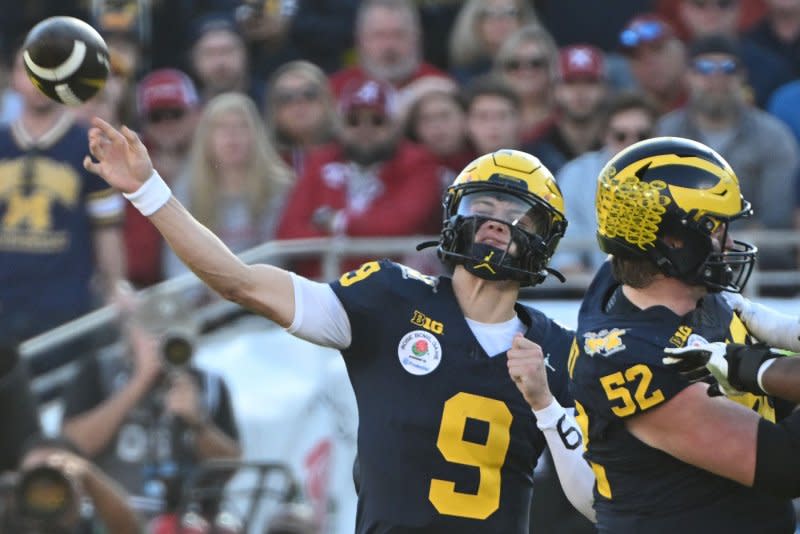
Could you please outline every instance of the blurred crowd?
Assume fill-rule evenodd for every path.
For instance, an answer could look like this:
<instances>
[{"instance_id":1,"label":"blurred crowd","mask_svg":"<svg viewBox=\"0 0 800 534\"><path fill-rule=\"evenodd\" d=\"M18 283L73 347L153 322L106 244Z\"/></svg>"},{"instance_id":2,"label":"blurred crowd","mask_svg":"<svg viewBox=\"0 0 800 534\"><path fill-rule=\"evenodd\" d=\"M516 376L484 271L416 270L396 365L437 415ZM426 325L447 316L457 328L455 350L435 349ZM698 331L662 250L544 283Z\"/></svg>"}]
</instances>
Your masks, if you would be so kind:
<instances>
[{"instance_id":1,"label":"blurred crowd","mask_svg":"<svg viewBox=\"0 0 800 534\"><path fill-rule=\"evenodd\" d=\"M376 237L438 234L442 221L441 194L455 175L476 156L505 147L532 152L555 176L564 195L569 226L561 248L550 264L565 274L592 273L604 259L595 246L580 247L595 236L593 209L596 174L613 155L636 141L659 135L690 137L711 146L732 164L755 213L740 229L792 229L800 225L800 0L618 0L601 3L584 0L71 0L40 0L4 6L0 24L0 43L5 61L0 78L0 339L9 346L52 328L103 303L125 301L128 284L141 289L185 271L147 219L83 169L86 121L96 115L115 125L125 124L140 132L158 171L186 207L237 253L273 239L331 236ZM78 109L66 109L42 97L24 74L19 47L31 25L57 13L77 16L92 23L107 40L112 74L99 95ZM103 367L94 361L68 403L66 434L82 456L100 464L116 439L136 440L121 414L140 402L159 380L160 370L144 355L149 342L133 329L123 334L135 356L121 385L102 385ZM200 406L202 377L195 376L175 400L176 410L193 432L209 423L209 457L237 457L236 430L223 384L220 408L194 411L184 406ZM758 261L762 269L796 269L796 247L764 248ZM431 254L402 259L422 271L439 274L442 267ZM319 276L319 259L308 258L291 265L299 274ZM79 343L33 372L40 373L86 350ZM361 258L350 258L342 269L360 264ZM103 411L107 397L118 403ZM19 462L22 449L9 453Z\"/></svg>"}]
</instances>

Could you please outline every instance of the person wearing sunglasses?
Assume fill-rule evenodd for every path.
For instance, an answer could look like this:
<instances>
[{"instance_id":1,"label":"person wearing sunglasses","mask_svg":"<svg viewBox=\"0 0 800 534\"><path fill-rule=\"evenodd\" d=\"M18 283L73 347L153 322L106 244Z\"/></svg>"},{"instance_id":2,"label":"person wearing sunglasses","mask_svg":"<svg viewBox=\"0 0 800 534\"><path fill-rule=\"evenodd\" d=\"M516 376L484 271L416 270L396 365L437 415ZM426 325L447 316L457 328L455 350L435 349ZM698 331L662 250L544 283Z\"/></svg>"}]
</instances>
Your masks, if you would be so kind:
<instances>
[{"instance_id":1,"label":"person wearing sunglasses","mask_svg":"<svg viewBox=\"0 0 800 534\"><path fill-rule=\"evenodd\" d=\"M745 82L746 72L738 43L724 36L711 36L693 41L690 50L689 66L686 75L690 93L689 102L685 107L661 118L656 129L658 134L683 137L699 140L715 149L738 170L743 194L753 202L755 216L745 223L750 228L784 229L792 227L794 202L793 195L785 193L793 182L799 162L797 143L786 126L774 117L748 104ZM761 248L759 259L760 267L768 269L794 268L794 254L786 247Z\"/></svg>"},{"instance_id":2,"label":"person wearing sunglasses","mask_svg":"<svg viewBox=\"0 0 800 534\"><path fill-rule=\"evenodd\" d=\"M665 113L684 106L688 96L684 75L686 66L685 45L676 35L672 26L656 14L646 13L631 19L620 33L618 43L622 54L626 57L637 88L645 93L656 105L660 113Z\"/></svg>"},{"instance_id":3,"label":"person wearing sunglasses","mask_svg":"<svg viewBox=\"0 0 800 534\"><path fill-rule=\"evenodd\" d=\"M775 51L755 42L749 36L739 34L739 22L744 2L740 0L678 0L678 14L681 24L687 30L686 42L709 36L722 35L737 41L740 51L740 59L747 73L747 82L751 89L753 101L760 107L764 107L769 96L776 88L792 78L792 62Z\"/></svg>"},{"instance_id":4,"label":"person wearing sunglasses","mask_svg":"<svg viewBox=\"0 0 800 534\"><path fill-rule=\"evenodd\" d=\"M505 39L494 59L494 72L506 81L519 96L521 103L521 117L522 139L527 142L535 142L550 128L555 120L555 112L553 100L554 89L558 75L558 48L551 35L545 27L536 22L523 27Z\"/></svg>"},{"instance_id":5,"label":"person wearing sunglasses","mask_svg":"<svg viewBox=\"0 0 800 534\"><path fill-rule=\"evenodd\" d=\"M396 93L387 82L371 79L350 84L344 90L338 102L339 125L333 142L324 145L308 156L305 168L287 202L277 232L278 239L290 239L342 235L363 237L370 236L430 235L437 233L441 222L439 167L433 155L423 147L402 138L402 126L396 116ZM294 268L307 276L318 276L320 263L316 259L309 261L296 261ZM363 261L355 257L343 263L345 269L358 267ZM392 206L392 215L387 215L386 206Z\"/></svg>"},{"instance_id":6,"label":"person wearing sunglasses","mask_svg":"<svg viewBox=\"0 0 800 534\"><path fill-rule=\"evenodd\" d=\"M145 76L136 87L136 106L144 140L154 164L167 182L172 183L187 163L190 145L199 114L199 96L194 84L188 75L176 69L158 69ZM127 205L123 230L127 258L128 279L137 287L147 287L164 279L162 264L163 240L151 223L136 210Z\"/></svg>"},{"instance_id":7,"label":"person wearing sunglasses","mask_svg":"<svg viewBox=\"0 0 800 534\"><path fill-rule=\"evenodd\" d=\"M603 147L598 150L588 152L566 163L555 175L565 197L565 208L570 214L570 224L562 241L569 244L557 251L553 258L553 265L565 274L588 275L595 272L608 256L594 246L597 226L594 214L596 187L596 178L603 167L612 157L625 148L635 143L651 137L657 118L656 108L643 93L635 91L617 93L610 101L602 121Z\"/></svg>"},{"instance_id":8,"label":"person wearing sunglasses","mask_svg":"<svg viewBox=\"0 0 800 534\"><path fill-rule=\"evenodd\" d=\"M336 109L326 76L320 68L309 61L298 60L285 63L273 74L268 83L269 91L265 108L265 120L279 152L287 164L291 166L298 176L302 174L307 156L312 149L332 141L336 122Z\"/></svg>"},{"instance_id":9,"label":"person wearing sunglasses","mask_svg":"<svg viewBox=\"0 0 800 534\"><path fill-rule=\"evenodd\" d=\"M519 0L467 0L462 4L453 26L449 39L450 73L460 85L466 85L473 79L489 72L500 49L506 40L523 26L538 22L535 12L530 2Z\"/></svg>"}]
</instances>

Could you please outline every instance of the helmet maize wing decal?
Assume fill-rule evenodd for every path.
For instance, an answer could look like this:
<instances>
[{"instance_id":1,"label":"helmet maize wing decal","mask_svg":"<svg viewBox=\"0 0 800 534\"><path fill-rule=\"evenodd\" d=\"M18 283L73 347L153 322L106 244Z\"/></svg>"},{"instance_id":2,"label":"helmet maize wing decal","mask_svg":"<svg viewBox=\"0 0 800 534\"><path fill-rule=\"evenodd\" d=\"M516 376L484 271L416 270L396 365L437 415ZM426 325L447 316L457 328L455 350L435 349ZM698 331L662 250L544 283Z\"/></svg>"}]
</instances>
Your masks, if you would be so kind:
<instances>
[{"instance_id":1,"label":"helmet maize wing decal","mask_svg":"<svg viewBox=\"0 0 800 534\"><path fill-rule=\"evenodd\" d=\"M644 250L654 245L663 215L671 201L667 193L667 184L660 180L645 182L632 174L618 175L614 167L609 167L599 181L596 196L598 227L600 234L609 238L621 238L632 245Z\"/></svg>"}]
</instances>

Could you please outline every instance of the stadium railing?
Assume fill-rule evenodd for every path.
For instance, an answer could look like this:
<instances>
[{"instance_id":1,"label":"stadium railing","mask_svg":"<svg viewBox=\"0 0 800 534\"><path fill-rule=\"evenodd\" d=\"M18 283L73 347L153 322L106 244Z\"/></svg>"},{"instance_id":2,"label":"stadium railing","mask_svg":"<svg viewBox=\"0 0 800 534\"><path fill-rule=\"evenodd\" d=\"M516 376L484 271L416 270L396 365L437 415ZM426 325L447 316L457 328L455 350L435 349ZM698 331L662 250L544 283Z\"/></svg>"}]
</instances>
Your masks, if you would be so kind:
<instances>
[{"instance_id":1,"label":"stadium railing","mask_svg":"<svg viewBox=\"0 0 800 534\"><path fill-rule=\"evenodd\" d=\"M413 236L396 238L318 238L269 242L239 254L245 263L284 263L292 259L306 257L320 257L322 261L322 280L332 280L341 275L341 260L350 257L396 257L412 254L417 244L436 238L432 236ZM88 335L112 324L117 316L113 308L106 306L26 341L20 347L21 354L28 360L79 337ZM777 295L788 298L796 295L800 284L800 270L760 271L757 264L747 288L747 295L752 297L761 295L763 287L777 288ZM756 244L761 249L786 249L800 246L800 233L792 230L771 230L738 233L736 237ZM563 285L551 277L543 284L527 293L534 292L538 296L555 297L568 294L573 298L586 288L591 278L591 274L573 274ZM201 289L202 283L193 273L187 273L140 291L144 295L159 294L176 295ZM196 309L196 318L204 325L219 324L226 317L242 311L237 305L226 301L217 300ZM38 395L58 387L71 377L75 371L76 362L72 362L46 374L33 378L32 386ZM563 242L560 249L590 250L597 246L593 238Z\"/></svg>"}]
</instances>

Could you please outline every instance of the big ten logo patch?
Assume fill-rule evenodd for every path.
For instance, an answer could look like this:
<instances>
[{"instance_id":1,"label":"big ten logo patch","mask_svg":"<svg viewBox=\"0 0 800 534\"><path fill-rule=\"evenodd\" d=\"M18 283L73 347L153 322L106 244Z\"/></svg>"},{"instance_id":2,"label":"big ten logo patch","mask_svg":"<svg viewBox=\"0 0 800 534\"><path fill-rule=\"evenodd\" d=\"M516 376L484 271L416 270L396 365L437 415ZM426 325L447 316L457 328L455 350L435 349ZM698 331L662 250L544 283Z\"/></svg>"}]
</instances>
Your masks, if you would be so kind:
<instances>
[{"instance_id":1,"label":"big ten logo patch","mask_svg":"<svg viewBox=\"0 0 800 534\"><path fill-rule=\"evenodd\" d=\"M421 327L427 330L436 334L443 334L443 325L441 322L435 321L430 318L419 311L415 310L411 319L411 323Z\"/></svg>"},{"instance_id":2,"label":"big ten logo patch","mask_svg":"<svg viewBox=\"0 0 800 534\"><path fill-rule=\"evenodd\" d=\"M687 340L692 332L692 328L685 325L681 325L671 337L669 340L670 344L676 347L681 347L686 344Z\"/></svg>"}]
</instances>

